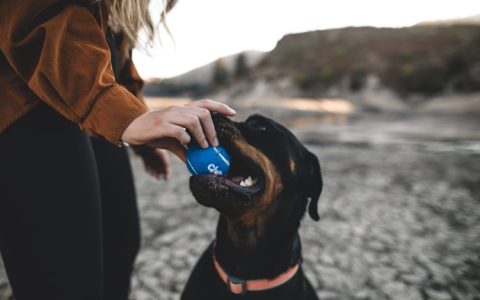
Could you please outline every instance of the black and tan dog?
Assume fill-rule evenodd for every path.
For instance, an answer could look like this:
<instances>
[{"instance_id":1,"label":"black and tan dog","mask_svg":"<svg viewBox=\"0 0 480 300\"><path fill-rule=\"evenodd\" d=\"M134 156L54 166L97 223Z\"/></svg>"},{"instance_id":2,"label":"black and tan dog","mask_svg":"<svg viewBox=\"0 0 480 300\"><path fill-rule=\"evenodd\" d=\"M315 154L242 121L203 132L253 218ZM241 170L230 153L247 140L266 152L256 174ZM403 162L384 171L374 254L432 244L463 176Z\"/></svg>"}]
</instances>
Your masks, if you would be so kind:
<instances>
[{"instance_id":1,"label":"black and tan dog","mask_svg":"<svg viewBox=\"0 0 480 300\"><path fill-rule=\"evenodd\" d=\"M301 247L298 230L308 204L308 211L313 220L318 220L317 204L322 188L322 181L318 159L303 146L289 130L272 120L259 115L250 116L245 122L238 123L216 114L213 118L220 142L232 156L230 172L225 177L217 175L199 175L190 177L190 188L195 198L200 204L217 209L220 213L217 229L216 239L204 253L195 267L182 295L182 299L222 300L227 299L296 299L317 299L316 294L301 269Z\"/></svg>"}]
</instances>

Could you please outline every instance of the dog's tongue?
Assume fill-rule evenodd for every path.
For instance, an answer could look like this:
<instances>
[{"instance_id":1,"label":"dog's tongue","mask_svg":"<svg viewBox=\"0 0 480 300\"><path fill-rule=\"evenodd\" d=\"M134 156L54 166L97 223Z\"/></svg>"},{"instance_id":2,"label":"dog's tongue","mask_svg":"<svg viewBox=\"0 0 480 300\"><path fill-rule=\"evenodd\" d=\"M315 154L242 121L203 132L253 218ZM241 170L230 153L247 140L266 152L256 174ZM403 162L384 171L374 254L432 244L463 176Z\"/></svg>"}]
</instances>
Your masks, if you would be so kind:
<instances>
[{"instance_id":1,"label":"dog's tongue","mask_svg":"<svg viewBox=\"0 0 480 300\"><path fill-rule=\"evenodd\" d=\"M242 182L245 178L242 176L236 176L228 179L232 180L231 181L237 184L241 184L239 183Z\"/></svg>"}]
</instances>

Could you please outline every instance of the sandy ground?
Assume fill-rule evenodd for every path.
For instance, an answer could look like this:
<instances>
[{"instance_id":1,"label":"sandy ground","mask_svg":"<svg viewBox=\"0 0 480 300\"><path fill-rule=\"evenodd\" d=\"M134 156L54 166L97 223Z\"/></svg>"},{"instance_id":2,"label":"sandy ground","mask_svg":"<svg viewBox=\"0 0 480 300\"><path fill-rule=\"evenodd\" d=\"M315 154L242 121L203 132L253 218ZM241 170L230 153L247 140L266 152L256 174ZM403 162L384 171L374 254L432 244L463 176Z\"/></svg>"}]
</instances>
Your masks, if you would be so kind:
<instances>
[{"instance_id":1,"label":"sandy ground","mask_svg":"<svg viewBox=\"0 0 480 300\"><path fill-rule=\"evenodd\" d=\"M240 110L238 120L256 111L272 116L290 126L300 138L321 160L325 184L320 203L321 220L316 223L305 217L301 232L304 249L304 270L322 299L480 299L480 137L478 116L423 115L358 113L352 116L323 114L262 107L257 109ZM184 165L174 158L174 175L168 183L159 182L146 175L138 158L132 157L141 212L143 241L132 283L132 300L177 299L198 257L214 236L217 213L196 203L188 190L188 174ZM0 300L12 299L5 274L0 266Z\"/></svg>"}]
</instances>

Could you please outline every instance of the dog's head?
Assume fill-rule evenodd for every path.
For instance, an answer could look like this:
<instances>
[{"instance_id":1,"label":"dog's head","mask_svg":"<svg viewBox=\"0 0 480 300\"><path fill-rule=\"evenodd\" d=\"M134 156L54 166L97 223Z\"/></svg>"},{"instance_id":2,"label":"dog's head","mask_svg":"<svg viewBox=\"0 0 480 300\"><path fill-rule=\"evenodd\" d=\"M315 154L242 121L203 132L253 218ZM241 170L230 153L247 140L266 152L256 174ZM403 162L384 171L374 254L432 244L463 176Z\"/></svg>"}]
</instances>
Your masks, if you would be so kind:
<instances>
[{"instance_id":1,"label":"dog's head","mask_svg":"<svg viewBox=\"0 0 480 300\"><path fill-rule=\"evenodd\" d=\"M262 226L273 218L281 222L298 224L308 207L309 215L315 220L319 219L317 204L322 188L322 180L319 162L316 156L307 150L288 129L274 121L260 115L252 115L244 122L234 122L218 114L214 114L213 119L221 145L225 147L232 157L230 169L226 176L212 175L198 175L190 177L190 187L194 196L199 203L208 207L214 207L228 220L241 224L248 228Z\"/></svg>"}]
</instances>

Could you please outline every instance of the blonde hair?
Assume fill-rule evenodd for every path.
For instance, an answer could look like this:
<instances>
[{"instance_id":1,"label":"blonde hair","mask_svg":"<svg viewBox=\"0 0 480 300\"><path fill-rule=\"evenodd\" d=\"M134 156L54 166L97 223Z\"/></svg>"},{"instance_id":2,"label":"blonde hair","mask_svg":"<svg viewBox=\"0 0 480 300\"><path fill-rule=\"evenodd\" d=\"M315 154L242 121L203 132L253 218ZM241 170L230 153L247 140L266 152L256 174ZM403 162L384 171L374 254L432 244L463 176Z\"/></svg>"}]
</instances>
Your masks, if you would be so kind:
<instances>
[{"instance_id":1,"label":"blonde hair","mask_svg":"<svg viewBox=\"0 0 480 300\"><path fill-rule=\"evenodd\" d=\"M152 42L155 37L156 28L152 21L150 14L148 10L149 0L103 0L108 13L109 18L108 22L113 31L122 33L123 35L122 49L127 51L135 46L138 38L138 32L142 29L146 31L147 43ZM176 4L177 0L161 0L163 5L163 9L161 13L160 21L159 25L162 24L170 36L171 34L166 22L166 15Z\"/></svg>"}]
</instances>

